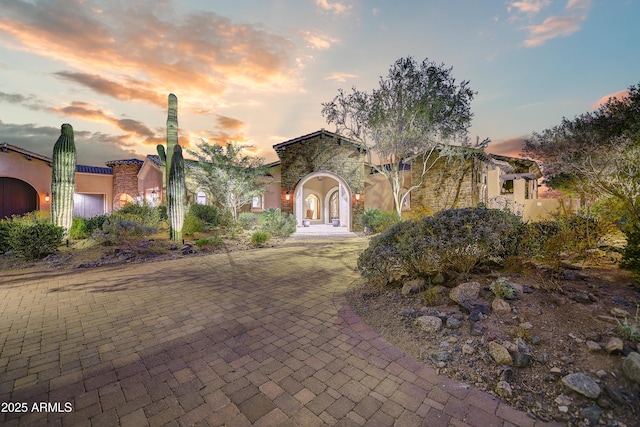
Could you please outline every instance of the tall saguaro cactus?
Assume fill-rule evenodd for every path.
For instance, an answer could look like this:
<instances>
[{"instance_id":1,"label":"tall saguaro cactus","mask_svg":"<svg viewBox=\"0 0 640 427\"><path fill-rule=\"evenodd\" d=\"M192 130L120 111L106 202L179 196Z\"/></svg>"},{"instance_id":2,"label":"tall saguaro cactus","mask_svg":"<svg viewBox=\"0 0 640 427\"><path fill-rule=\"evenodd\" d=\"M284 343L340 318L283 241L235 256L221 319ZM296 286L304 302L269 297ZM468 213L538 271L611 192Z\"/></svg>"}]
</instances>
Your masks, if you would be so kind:
<instances>
[{"instance_id":1,"label":"tall saguaro cactus","mask_svg":"<svg viewBox=\"0 0 640 427\"><path fill-rule=\"evenodd\" d=\"M182 237L182 229L185 212L185 208L186 190L184 168L184 160L182 154L182 150L178 142L177 99L176 95L172 93L168 95L167 138L167 142L166 153L164 146L158 145L157 150L160 157L165 163L165 185L167 197L167 212L170 223L170 238L174 241L179 241Z\"/></svg>"},{"instance_id":2,"label":"tall saguaro cactus","mask_svg":"<svg viewBox=\"0 0 640 427\"><path fill-rule=\"evenodd\" d=\"M68 233L72 223L74 204L75 183L76 157L76 152L73 129L70 124L63 124L61 128L61 134L54 146L53 153L51 195L52 199L51 206L51 218L53 223L64 228L66 234Z\"/></svg>"},{"instance_id":3,"label":"tall saguaro cactus","mask_svg":"<svg viewBox=\"0 0 640 427\"><path fill-rule=\"evenodd\" d=\"M180 145L175 145L172 158L169 176L169 182L167 190L168 194L168 201L167 212L170 223L170 238L174 241L179 241L182 237L182 230L185 213L185 205L186 191L184 167L184 160L182 154L182 150Z\"/></svg>"}]
</instances>

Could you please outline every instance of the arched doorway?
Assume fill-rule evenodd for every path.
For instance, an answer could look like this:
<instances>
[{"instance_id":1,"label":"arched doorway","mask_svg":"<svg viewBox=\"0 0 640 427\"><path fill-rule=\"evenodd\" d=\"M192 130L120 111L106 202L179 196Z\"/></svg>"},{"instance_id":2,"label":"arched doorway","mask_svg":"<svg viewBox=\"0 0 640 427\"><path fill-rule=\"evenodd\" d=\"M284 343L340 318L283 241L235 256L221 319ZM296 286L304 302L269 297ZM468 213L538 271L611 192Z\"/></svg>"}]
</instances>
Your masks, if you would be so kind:
<instances>
[{"instance_id":1,"label":"arched doorway","mask_svg":"<svg viewBox=\"0 0 640 427\"><path fill-rule=\"evenodd\" d=\"M22 215L26 213L34 211L38 209L38 193L31 185L24 181L14 178L4 177L0 177L0 219L14 215Z\"/></svg>"},{"instance_id":2,"label":"arched doorway","mask_svg":"<svg viewBox=\"0 0 640 427\"><path fill-rule=\"evenodd\" d=\"M311 224L331 224L334 219L338 220L340 226L351 232L351 191L348 185L342 178L334 173L326 171L318 171L310 174L301 179L294 192L294 211L298 225L302 226L302 220L310 216Z\"/></svg>"}]
</instances>

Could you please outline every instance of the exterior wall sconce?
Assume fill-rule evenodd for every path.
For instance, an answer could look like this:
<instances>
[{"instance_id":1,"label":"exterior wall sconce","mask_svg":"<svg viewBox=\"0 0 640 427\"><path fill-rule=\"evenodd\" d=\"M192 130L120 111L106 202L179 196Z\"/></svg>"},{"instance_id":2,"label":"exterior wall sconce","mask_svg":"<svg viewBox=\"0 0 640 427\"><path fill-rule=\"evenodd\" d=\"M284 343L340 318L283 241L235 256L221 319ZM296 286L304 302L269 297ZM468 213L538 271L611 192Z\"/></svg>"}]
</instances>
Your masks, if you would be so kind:
<instances>
[{"instance_id":1,"label":"exterior wall sconce","mask_svg":"<svg viewBox=\"0 0 640 427\"><path fill-rule=\"evenodd\" d=\"M355 198L356 202L359 202L360 200L360 195L361 197L359 189L356 189L355 192Z\"/></svg>"},{"instance_id":2,"label":"exterior wall sconce","mask_svg":"<svg viewBox=\"0 0 640 427\"><path fill-rule=\"evenodd\" d=\"M158 197L158 193L156 189L157 188L153 188L152 193L151 191L152 199L153 201L157 201Z\"/></svg>"},{"instance_id":3,"label":"exterior wall sconce","mask_svg":"<svg viewBox=\"0 0 640 427\"><path fill-rule=\"evenodd\" d=\"M46 192L44 198L45 202L48 203L49 203L50 199L50 197L49 192Z\"/></svg>"},{"instance_id":4,"label":"exterior wall sconce","mask_svg":"<svg viewBox=\"0 0 640 427\"><path fill-rule=\"evenodd\" d=\"M291 191L287 190L285 196L286 201L289 201L291 197L290 192Z\"/></svg>"}]
</instances>

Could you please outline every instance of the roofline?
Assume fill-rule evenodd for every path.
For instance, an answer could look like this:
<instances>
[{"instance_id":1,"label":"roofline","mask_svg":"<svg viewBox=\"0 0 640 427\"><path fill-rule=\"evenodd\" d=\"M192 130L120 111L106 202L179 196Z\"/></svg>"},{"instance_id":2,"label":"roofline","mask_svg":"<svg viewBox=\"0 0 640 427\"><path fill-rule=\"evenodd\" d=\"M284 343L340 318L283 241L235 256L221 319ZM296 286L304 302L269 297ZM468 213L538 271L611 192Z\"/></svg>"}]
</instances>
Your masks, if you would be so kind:
<instances>
[{"instance_id":1,"label":"roofline","mask_svg":"<svg viewBox=\"0 0 640 427\"><path fill-rule=\"evenodd\" d=\"M340 140L343 140L359 148L363 148L367 151L367 147L363 144L359 142L349 138L343 136L333 132L328 131L324 129L320 129L320 130L286 141L273 145L273 149L277 152L282 149L294 144L310 139L320 136L321 137L326 135L331 138L336 138Z\"/></svg>"},{"instance_id":2,"label":"roofline","mask_svg":"<svg viewBox=\"0 0 640 427\"><path fill-rule=\"evenodd\" d=\"M3 142L0 146L0 152L6 152L9 150L25 155L30 161L30 158L35 158L39 160L43 161L47 163L51 166L53 161L52 159L30 151L7 143L8 142Z\"/></svg>"}]
</instances>

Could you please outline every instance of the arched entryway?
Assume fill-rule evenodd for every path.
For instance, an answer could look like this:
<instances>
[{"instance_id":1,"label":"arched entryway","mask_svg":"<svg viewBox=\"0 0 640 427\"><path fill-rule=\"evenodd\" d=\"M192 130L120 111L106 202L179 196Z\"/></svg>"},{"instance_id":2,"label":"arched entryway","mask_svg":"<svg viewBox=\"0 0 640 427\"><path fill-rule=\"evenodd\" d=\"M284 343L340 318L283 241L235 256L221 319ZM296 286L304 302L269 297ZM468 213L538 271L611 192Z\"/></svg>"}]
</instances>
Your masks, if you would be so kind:
<instances>
[{"instance_id":1,"label":"arched entryway","mask_svg":"<svg viewBox=\"0 0 640 427\"><path fill-rule=\"evenodd\" d=\"M0 177L0 219L14 215L22 215L26 213L34 211L38 209L38 192L28 183L19 179L6 177Z\"/></svg>"},{"instance_id":2,"label":"arched entryway","mask_svg":"<svg viewBox=\"0 0 640 427\"><path fill-rule=\"evenodd\" d=\"M321 224L332 224L333 220L338 220L342 230L351 231L351 191L348 185L340 176L328 171L318 171L310 174L301 179L294 192L294 210L298 226L302 226L305 219L310 221L311 226Z\"/></svg>"}]
</instances>

